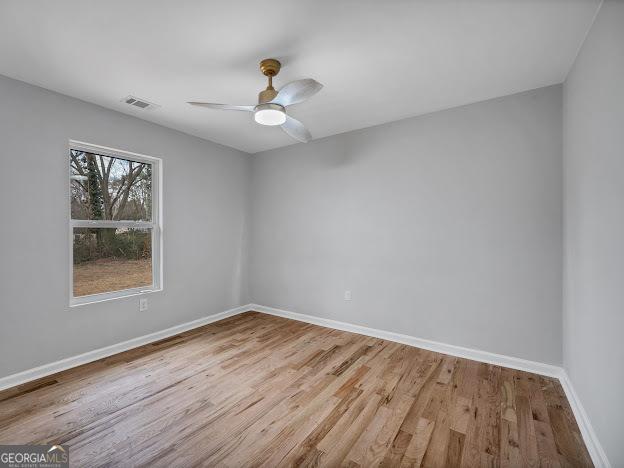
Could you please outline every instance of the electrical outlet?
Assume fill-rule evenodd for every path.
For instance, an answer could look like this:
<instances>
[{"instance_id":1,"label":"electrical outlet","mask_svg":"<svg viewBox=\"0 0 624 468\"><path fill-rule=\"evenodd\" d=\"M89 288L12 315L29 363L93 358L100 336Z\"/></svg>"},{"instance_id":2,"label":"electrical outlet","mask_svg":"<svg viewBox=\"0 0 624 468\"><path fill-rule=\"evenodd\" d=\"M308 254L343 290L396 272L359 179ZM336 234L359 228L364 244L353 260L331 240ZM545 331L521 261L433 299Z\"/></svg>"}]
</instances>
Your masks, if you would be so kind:
<instances>
[{"instance_id":1,"label":"electrical outlet","mask_svg":"<svg viewBox=\"0 0 624 468\"><path fill-rule=\"evenodd\" d=\"M148 299L146 298L140 298L139 304L139 308L140 312L146 311L148 308Z\"/></svg>"},{"instance_id":2,"label":"electrical outlet","mask_svg":"<svg viewBox=\"0 0 624 468\"><path fill-rule=\"evenodd\" d=\"M346 290L344 293L344 300L346 301L350 301L352 298L352 294L350 290Z\"/></svg>"}]
</instances>

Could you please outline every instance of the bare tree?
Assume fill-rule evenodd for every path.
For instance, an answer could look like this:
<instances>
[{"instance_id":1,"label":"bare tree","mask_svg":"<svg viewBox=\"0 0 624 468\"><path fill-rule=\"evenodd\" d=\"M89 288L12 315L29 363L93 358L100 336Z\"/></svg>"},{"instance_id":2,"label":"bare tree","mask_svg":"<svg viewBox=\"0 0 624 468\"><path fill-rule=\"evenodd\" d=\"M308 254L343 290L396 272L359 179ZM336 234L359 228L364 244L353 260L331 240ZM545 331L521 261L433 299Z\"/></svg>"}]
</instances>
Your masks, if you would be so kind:
<instances>
[{"instance_id":1,"label":"bare tree","mask_svg":"<svg viewBox=\"0 0 624 468\"><path fill-rule=\"evenodd\" d=\"M99 200L93 198L100 198L103 206L102 214L100 219L111 220L119 220L127 216L126 209L132 194L140 199L140 205L145 208L151 205L151 194L143 190L135 190L142 181L151 186L151 180L141 176L150 172L147 164L113 158L94 154L75 151L71 151L71 166L75 173L83 177L83 179L71 181L82 191L82 196L75 196L77 203L87 203L91 207L89 216L95 216L94 207L99 204ZM149 215L147 208L143 214ZM96 182L99 187L92 187ZM95 173L95 180L91 177ZM119 164L123 160L125 164Z\"/></svg>"}]
</instances>

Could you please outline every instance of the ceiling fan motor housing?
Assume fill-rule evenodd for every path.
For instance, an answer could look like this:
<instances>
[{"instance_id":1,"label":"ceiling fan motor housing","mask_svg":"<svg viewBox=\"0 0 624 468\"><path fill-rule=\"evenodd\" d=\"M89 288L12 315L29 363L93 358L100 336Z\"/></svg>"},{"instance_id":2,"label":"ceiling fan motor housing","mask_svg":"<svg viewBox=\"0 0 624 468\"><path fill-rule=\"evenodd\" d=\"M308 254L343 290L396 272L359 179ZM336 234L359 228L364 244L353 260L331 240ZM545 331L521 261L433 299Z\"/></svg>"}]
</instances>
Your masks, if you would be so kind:
<instances>
[{"instance_id":1,"label":"ceiling fan motor housing","mask_svg":"<svg viewBox=\"0 0 624 468\"><path fill-rule=\"evenodd\" d=\"M259 104L267 103L271 101L276 97L277 93L277 92L271 85L264 90L260 92L258 96L258 100Z\"/></svg>"}]
</instances>

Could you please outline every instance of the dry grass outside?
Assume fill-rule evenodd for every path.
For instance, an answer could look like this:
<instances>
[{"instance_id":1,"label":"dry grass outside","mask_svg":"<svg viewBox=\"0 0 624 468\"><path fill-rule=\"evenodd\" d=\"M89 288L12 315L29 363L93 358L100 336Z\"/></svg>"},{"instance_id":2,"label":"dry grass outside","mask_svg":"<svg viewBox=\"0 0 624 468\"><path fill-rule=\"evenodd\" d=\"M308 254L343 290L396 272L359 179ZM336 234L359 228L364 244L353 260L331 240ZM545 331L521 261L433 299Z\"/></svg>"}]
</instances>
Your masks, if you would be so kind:
<instances>
[{"instance_id":1,"label":"dry grass outside","mask_svg":"<svg viewBox=\"0 0 624 468\"><path fill-rule=\"evenodd\" d=\"M73 272L73 285L75 297L127 289L144 286L148 286L152 284L152 270L151 259L132 260L120 259L101 259L74 265Z\"/></svg>"}]
</instances>

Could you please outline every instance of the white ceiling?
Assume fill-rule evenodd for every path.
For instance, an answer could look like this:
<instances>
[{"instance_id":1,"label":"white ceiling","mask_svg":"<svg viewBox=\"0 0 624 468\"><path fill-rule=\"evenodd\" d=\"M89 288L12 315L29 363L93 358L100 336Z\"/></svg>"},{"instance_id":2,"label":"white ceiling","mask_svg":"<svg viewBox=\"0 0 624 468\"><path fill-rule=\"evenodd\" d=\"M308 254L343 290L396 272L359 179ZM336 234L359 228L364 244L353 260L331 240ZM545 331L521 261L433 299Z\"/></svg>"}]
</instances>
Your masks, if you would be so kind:
<instances>
[{"instance_id":1,"label":"white ceiling","mask_svg":"<svg viewBox=\"0 0 624 468\"><path fill-rule=\"evenodd\" d=\"M309 101L290 108L290 113L302 121L317 138L504 95L563 82L595 14L600 0L222 0L216 1L194 0L1 0L0 5L0 74L15 78L249 152L256 152L295 143L279 129L255 125L250 114L194 108L184 103L190 99L237 104L254 104L266 81L256 66L261 58L274 57L282 61L283 69L275 81L276 87L293 80L312 76L326 87ZM146 112L120 103L129 93L156 103L162 107Z\"/></svg>"}]
</instances>

